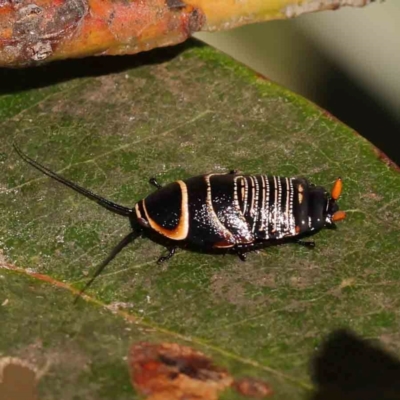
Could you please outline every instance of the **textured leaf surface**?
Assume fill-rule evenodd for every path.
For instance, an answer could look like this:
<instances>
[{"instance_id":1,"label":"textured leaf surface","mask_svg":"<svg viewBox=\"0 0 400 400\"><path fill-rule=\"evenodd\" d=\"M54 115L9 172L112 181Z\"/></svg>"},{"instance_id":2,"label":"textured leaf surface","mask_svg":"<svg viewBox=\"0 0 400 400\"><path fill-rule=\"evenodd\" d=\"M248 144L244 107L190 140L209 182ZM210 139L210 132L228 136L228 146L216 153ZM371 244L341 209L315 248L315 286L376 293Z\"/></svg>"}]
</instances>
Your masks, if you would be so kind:
<instances>
[{"instance_id":1,"label":"textured leaf surface","mask_svg":"<svg viewBox=\"0 0 400 400\"><path fill-rule=\"evenodd\" d=\"M368 142L309 102L261 78L208 47L195 46L154 63L154 52L122 63L107 75L100 59L89 65L89 74L64 81L51 75L79 63L51 65L47 70L1 71L4 93L0 98L0 247L2 251L0 278L1 356L21 357L39 365L52 364L39 382L40 399L130 399L134 396L129 380L126 358L130 344L142 340L186 343L210 355L234 375L260 377L270 382L277 399L301 399L312 387L309 375L309 360L324 336L335 328L345 326L368 338L384 338L395 351L398 346L400 230L399 174L382 162ZM44 275L79 288L119 239L129 231L128 221L110 213L37 172L19 159L10 146L14 140L32 157L79 184L128 207L152 191L147 180L154 175L162 183L208 172L224 172L234 168L247 173L271 173L284 176L302 175L329 188L337 176L343 177L344 191L339 205L349 213L337 230L318 233L315 251L289 245L250 255L246 264L233 256L204 255L181 251L164 266L154 264L163 248L142 238L123 251L88 291L97 304L82 301L73 307L71 292L33 277L4 269L8 265ZM36 79L36 90L12 92L15 77L19 83ZM107 304L124 307L113 315ZM237 393L227 392L225 398L239 398ZM39 78L49 85L37 83Z\"/></svg>"}]
</instances>

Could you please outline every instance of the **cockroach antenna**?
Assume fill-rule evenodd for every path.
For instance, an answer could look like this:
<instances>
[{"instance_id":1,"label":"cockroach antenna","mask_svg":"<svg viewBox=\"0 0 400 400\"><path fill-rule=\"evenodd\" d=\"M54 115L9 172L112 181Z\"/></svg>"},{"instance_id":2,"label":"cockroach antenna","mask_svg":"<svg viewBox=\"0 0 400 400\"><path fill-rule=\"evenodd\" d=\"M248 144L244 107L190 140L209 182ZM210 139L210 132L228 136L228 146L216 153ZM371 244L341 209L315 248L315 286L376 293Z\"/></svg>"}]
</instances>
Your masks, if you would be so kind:
<instances>
[{"instance_id":1,"label":"cockroach antenna","mask_svg":"<svg viewBox=\"0 0 400 400\"><path fill-rule=\"evenodd\" d=\"M20 150L18 146L14 142L13 146L18 155L26 162L44 174L52 178L79 193L103 207L112 212L122 216L131 217L133 214L133 210L115 203L100 196L72 182L52 171L46 167L35 161ZM136 229L131 232L120 241L111 252L107 258L102 262L95 272L93 276L75 298L74 303L75 304L79 298L101 273L104 269L115 257L122 249L141 235L141 230Z\"/></svg>"},{"instance_id":2,"label":"cockroach antenna","mask_svg":"<svg viewBox=\"0 0 400 400\"><path fill-rule=\"evenodd\" d=\"M104 269L115 257L121 250L141 235L141 231L132 231L126 236L114 247L109 255L97 268L94 274L91 278L81 290L75 298L74 303L75 304L81 296L101 273Z\"/></svg>"}]
</instances>

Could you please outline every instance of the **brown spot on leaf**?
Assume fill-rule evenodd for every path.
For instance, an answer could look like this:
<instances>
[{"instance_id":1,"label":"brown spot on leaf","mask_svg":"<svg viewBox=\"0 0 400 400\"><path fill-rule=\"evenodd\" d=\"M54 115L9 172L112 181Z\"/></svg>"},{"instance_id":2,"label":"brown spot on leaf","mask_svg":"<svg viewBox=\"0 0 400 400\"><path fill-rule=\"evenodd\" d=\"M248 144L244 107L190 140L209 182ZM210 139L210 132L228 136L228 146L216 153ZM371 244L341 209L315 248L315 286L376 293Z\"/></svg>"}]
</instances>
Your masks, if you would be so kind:
<instances>
[{"instance_id":1,"label":"brown spot on leaf","mask_svg":"<svg viewBox=\"0 0 400 400\"><path fill-rule=\"evenodd\" d=\"M129 360L132 383L136 390L142 394L148 396L146 400L217 400L220 392L232 384L233 380L229 373L213 364L212 360L202 353L191 348L173 343L166 343L156 344L141 342L131 346Z\"/></svg>"},{"instance_id":2,"label":"brown spot on leaf","mask_svg":"<svg viewBox=\"0 0 400 400\"><path fill-rule=\"evenodd\" d=\"M0 399L9 400L37 400L37 394L35 376L34 372L27 367L11 364L4 367L2 381L0 387Z\"/></svg>"},{"instance_id":3,"label":"brown spot on leaf","mask_svg":"<svg viewBox=\"0 0 400 400\"><path fill-rule=\"evenodd\" d=\"M256 288L277 288L275 273L266 273L264 269L249 263L245 265L235 265L230 268L216 272L211 278L211 284L210 288L214 300L218 302L225 301L238 306L249 307L259 304L269 304L275 300L260 291L259 295L253 296L246 293L246 286L250 285Z\"/></svg>"},{"instance_id":4,"label":"brown spot on leaf","mask_svg":"<svg viewBox=\"0 0 400 400\"><path fill-rule=\"evenodd\" d=\"M395 332L393 333L386 333L379 335L379 339L383 347L384 347L389 351L398 352L400 348L400 338L399 333Z\"/></svg>"},{"instance_id":5,"label":"brown spot on leaf","mask_svg":"<svg viewBox=\"0 0 400 400\"><path fill-rule=\"evenodd\" d=\"M333 288L328 291L331 295L339 298L340 297L341 297L343 289L347 288L348 287L354 286L356 279L354 278L347 278L343 280L342 281L338 286L337 286Z\"/></svg>"},{"instance_id":6,"label":"brown spot on leaf","mask_svg":"<svg viewBox=\"0 0 400 400\"><path fill-rule=\"evenodd\" d=\"M383 200L383 196L382 196L378 194L373 192L368 192L370 193L367 193L361 196L364 198L373 199L371 200L379 201Z\"/></svg>"},{"instance_id":7,"label":"brown spot on leaf","mask_svg":"<svg viewBox=\"0 0 400 400\"><path fill-rule=\"evenodd\" d=\"M262 399L271 396L273 392L272 388L266 383L258 379L250 378L244 378L234 382L233 386L240 394L244 396L253 398Z\"/></svg>"},{"instance_id":8,"label":"brown spot on leaf","mask_svg":"<svg viewBox=\"0 0 400 400\"><path fill-rule=\"evenodd\" d=\"M35 367L21 359L12 357L7 357L0 359L0 400L38 400L37 387L37 371Z\"/></svg>"},{"instance_id":9,"label":"brown spot on leaf","mask_svg":"<svg viewBox=\"0 0 400 400\"><path fill-rule=\"evenodd\" d=\"M218 400L220 392L229 387L233 388L243 396L260 399L270 396L273 392L268 384L259 379L251 378L243 378L235 381L226 370L216 366L210 358L195 349L175 343L156 343L140 342L131 347L129 355L129 362L132 383L136 390L147 397L146 400Z\"/></svg>"},{"instance_id":10,"label":"brown spot on leaf","mask_svg":"<svg viewBox=\"0 0 400 400\"><path fill-rule=\"evenodd\" d=\"M118 310L123 309L130 309L134 307L134 304L132 303L120 302L113 302L106 307L113 313L117 313Z\"/></svg>"}]
</instances>

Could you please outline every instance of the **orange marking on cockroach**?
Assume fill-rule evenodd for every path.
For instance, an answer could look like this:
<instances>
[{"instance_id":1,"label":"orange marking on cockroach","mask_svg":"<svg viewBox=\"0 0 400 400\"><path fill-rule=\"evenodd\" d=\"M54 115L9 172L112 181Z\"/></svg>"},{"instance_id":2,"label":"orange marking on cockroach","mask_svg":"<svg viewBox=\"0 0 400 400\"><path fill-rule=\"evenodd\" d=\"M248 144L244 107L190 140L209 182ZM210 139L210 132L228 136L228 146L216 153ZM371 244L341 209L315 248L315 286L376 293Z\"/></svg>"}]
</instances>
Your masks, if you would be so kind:
<instances>
[{"instance_id":1,"label":"orange marking on cockroach","mask_svg":"<svg viewBox=\"0 0 400 400\"><path fill-rule=\"evenodd\" d=\"M333 186L331 191L331 195L332 199L336 200L340 197L342 190L343 185L342 183L342 179L339 177L335 182Z\"/></svg>"},{"instance_id":2,"label":"orange marking on cockroach","mask_svg":"<svg viewBox=\"0 0 400 400\"><path fill-rule=\"evenodd\" d=\"M332 221L335 222L340 221L346 218L346 213L343 211L338 211L334 213L332 217Z\"/></svg>"},{"instance_id":3,"label":"orange marking on cockroach","mask_svg":"<svg viewBox=\"0 0 400 400\"><path fill-rule=\"evenodd\" d=\"M304 193L304 188L300 183L298 186L298 200L299 204L302 204L304 198L303 191Z\"/></svg>"},{"instance_id":4,"label":"orange marking on cockroach","mask_svg":"<svg viewBox=\"0 0 400 400\"><path fill-rule=\"evenodd\" d=\"M142 202L143 207L147 221L151 228L168 238L174 240L183 240L187 237L189 229L188 199L188 196L186 184L183 181L179 180L177 182L180 187L182 197L181 204L181 213L178 225L173 229L168 229L157 223L149 216L146 205L145 201ZM142 218L142 224L145 220ZM140 209L136 208L136 212Z\"/></svg>"},{"instance_id":5,"label":"orange marking on cockroach","mask_svg":"<svg viewBox=\"0 0 400 400\"><path fill-rule=\"evenodd\" d=\"M230 248L234 246L234 244L227 241L221 241L216 243L212 246L215 248Z\"/></svg>"}]
</instances>

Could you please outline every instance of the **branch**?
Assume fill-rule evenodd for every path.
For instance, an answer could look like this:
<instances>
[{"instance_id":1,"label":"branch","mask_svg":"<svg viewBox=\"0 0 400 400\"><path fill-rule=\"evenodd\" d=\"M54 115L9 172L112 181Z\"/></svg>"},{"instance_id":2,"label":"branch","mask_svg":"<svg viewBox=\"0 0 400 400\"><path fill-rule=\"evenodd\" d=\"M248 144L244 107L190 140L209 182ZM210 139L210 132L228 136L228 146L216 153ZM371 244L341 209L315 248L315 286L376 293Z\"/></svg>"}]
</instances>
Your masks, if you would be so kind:
<instances>
[{"instance_id":1,"label":"branch","mask_svg":"<svg viewBox=\"0 0 400 400\"><path fill-rule=\"evenodd\" d=\"M225 30L242 25L268 20L292 18L305 13L338 8L345 6L365 6L375 0L239 0L40 0L0 0L0 66L16 67L32 65L58 59L100 55L132 54L158 47L173 45L183 42L195 32Z\"/></svg>"}]
</instances>

